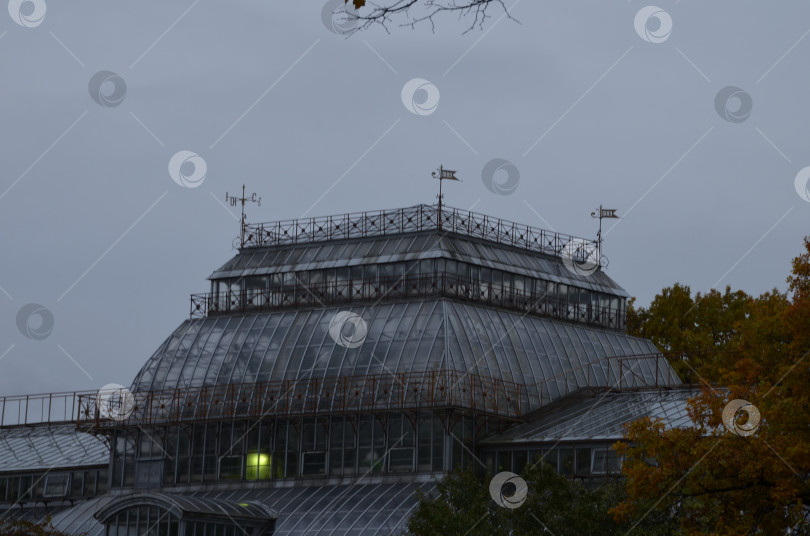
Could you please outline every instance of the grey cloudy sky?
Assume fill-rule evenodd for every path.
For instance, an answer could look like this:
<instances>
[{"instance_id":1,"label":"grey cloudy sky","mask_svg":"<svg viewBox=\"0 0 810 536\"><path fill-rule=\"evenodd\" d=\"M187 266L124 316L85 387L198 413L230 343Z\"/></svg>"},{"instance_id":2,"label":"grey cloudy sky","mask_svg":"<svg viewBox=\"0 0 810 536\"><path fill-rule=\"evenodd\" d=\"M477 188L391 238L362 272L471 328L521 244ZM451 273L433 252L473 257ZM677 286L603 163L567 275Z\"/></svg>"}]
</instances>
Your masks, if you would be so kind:
<instances>
[{"instance_id":1,"label":"grey cloudy sky","mask_svg":"<svg viewBox=\"0 0 810 536\"><path fill-rule=\"evenodd\" d=\"M127 385L151 353L189 313L188 294L208 290L207 276L233 254L232 241L237 233L236 211L220 203L244 182L263 197L262 207L248 209L252 222L433 203L436 185L429 175L440 163L457 170L465 182L446 187L447 204L591 238L597 226L588 214L601 203L625 216L616 226L606 224L607 272L643 303L677 280L699 291L728 284L754 294L784 285L791 257L799 253L810 209L794 188L794 178L810 161L807 143L810 3L657 1L673 22L667 38L654 19L644 40L634 28L634 17L646 4L636 1L516 2L512 14L520 23L493 16L484 27L462 34L471 21L450 16L438 18L435 34L428 27L375 29L346 38L327 31L321 19L322 2L212 1L113 2L48 0L45 18L27 28L0 12L0 225L3 229L0 266L0 395L98 388L109 381ZM171 156L184 149L199 154L208 166L204 181L195 188L182 188L168 175ZM439 105L428 115L414 115L402 104L401 88L414 77L430 81L439 91ZM495 157L513 162L521 175L512 195L495 195L482 184L482 167ZM54 314L53 332L41 341L28 338L17 328L17 313L28 303L39 303ZM101 107L89 95L88 82L101 69L117 73L127 86L119 106ZM754 104L749 118L728 122L716 111L715 96L728 85L741 88ZM32 18L31 5L22 5L23 17Z\"/></svg>"}]
</instances>

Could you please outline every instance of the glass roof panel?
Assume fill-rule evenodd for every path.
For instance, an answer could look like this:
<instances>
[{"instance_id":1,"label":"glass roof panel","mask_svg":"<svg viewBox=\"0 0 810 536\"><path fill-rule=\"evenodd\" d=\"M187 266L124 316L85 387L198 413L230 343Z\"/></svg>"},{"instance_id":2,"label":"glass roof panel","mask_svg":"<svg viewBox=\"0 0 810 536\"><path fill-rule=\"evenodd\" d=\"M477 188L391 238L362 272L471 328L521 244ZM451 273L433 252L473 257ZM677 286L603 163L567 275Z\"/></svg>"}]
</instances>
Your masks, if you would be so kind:
<instances>
[{"instance_id":1,"label":"glass roof panel","mask_svg":"<svg viewBox=\"0 0 810 536\"><path fill-rule=\"evenodd\" d=\"M286 258L289 252L285 250L275 249L269 249L262 261L262 267L273 266L277 264L282 264Z\"/></svg>"},{"instance_id":2,"label":"glass roof panel","mask_svg":"<svg viewBox=\"0 0 810 536\"><path fill-rule=\"evenodd\" d=\"M333 253L338 253L331 258L337 260L347 259L355 258L355 253L360 245L360 243L356 242L347 242L344 248L339 249L332 249ZM324 259L324 261L330 260L332 259Z\"/></svg>"},{"instance_id":3,"label":"glass roof panel","mask_svg":"<svg viewBox=\"0 0 810 536\"><path fill-rule=\"evenodd\" d=\"M240 270L245 268L248 263L254 256L252 252L248 254L239 255L241 256L234 266L234 270Z\"/></svg>"},{"instance_id":4,"label":"glass roof panel","mask_svg":"<svg viewBox=\"0 0 810 536\"><path fill-rule=\"evenodd\" d=\"M103 495L87 501L79 502L76 506L60 511L52 516L52 524L59 530L67 534L86 534L86 536L100 536L104 535L104 526L93 517L94 513L113 500L115 496L109 495Z\"/></svg>"},{"instance_id":5,"label":"glass roof panel","mask_svg":"<svg viewBox=\"0 0 810 536\"><path fill-rule=\"evenodd\" d=\"M620 370L637 385L655 381L655 360L625 362L607 361L608 357L658 353L651 342L618 333L449 300L431 301L291 311L189 320L183 323L147 362L133 383L133 390L168 389L260 381L304 379L443 369L473 372L482 376L526 385L532 397L554 398L586 385L589 378L617 378ZM330 335L330 322L348 316L355 318L365 335L357 344L348 344ZM666 363L661 359L657 379L674 381L674 374Z\"/></svg>"},{"instance_id":6,"label":"glass roof panel","mask_svg":"<svg viewBox=\"0 0 810 536\"><path fill-rule=\"evenodd\" d=\"M274 535L340 535L357 534L362 536L399 534L405 527L408 518L417 502L416 490L420 488L426 493L430 493L435 485L431 482L424 484L402 482L393 484L363 484L336 486L332 485L298 488L294 494L283 488L234 492L231 500L252 500L268 505L279 513Z\"/></svg>"},{"instance_id":7,"label":"glass roof panel","mask_svg":"<svg viewBox=\"0 0 810 536\"><path fill-rule=\"evenodd\" d=\"M503 433L483 440L482 445L533 443L555 441L616 440L622 438L624 433L624 424L645 417L663 420L667 429L690 426L691 421L686 410L687 400L696 393L688 388L678 388L668 391L633 391L602 393L586 397L582 397L574 403L545 414L535 421L517 426Z\"/></svg>"},{"instance_id":8,"label":"glass roof panel","mask_svg":"<svg viewBox=\"0 0 810 536\"><path fill-rule=\"evenodd\" d=\"M0 429L0 472L46 470L67 467L77 467L105 465L109 463L109 450L102 440L76 430L75 423L66 425L34 426Z\"/></svg>"},{"instance_id":9,"label":"glass roof panel","mask_svg":"<svg viewBox=\"0 0 810 536\"><path fill-rule=\"evenodd\" d=\"M411 240L403 240L398 237L394 237L387 240L380 253L381 256L387 255L391 255L399 251L400 244L404 244L406 246L410 245Z\"/></svg>"},{"instance_id":10,"label":"glass roof panel","mask_svg":"<svg viewBox=\"0 0 810 536\"><path fill-rule=\"evenodd\" d=\"M330 258L333 254L333 249L338 249L338 252L345 247L345 244L337 244L333 246L331 245L326 245L325 247L319 248L313 260L317 262L321 262Z\"/></svg>"}]
</instances>

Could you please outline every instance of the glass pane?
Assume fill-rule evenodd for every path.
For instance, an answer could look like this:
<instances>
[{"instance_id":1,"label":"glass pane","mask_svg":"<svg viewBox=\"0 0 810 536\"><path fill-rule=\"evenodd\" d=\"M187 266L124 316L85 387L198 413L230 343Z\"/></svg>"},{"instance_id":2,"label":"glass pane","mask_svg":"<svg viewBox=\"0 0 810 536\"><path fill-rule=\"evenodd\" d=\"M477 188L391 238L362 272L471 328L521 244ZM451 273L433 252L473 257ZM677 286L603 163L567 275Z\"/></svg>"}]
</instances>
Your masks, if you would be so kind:
<instances>
[{"instance_id":1,"label":"glass pane","mask_svg":"<svg viewBox=\"0 0 810 536\"><path fill-rule=\"evenodd\" d=\"M607 450L603 448L598 449L594 449L592 455L592 465L591 469L593 473L601 474L605 473L607 464Z\"/></svg>"},{"instance_id":2,"label":"glass pane","mask_svg":"<svg viewBox=\"0 0 810 536\"><path fill-rule=\"evenodd\" d=\"M621 471L621 459L616 451L611 448L607 449L607 471L611 473L616 473Z\"/></svg>"},{"instance_id":3,"label":"glass pane","mask_svg":"<svg viewBox=\"0 0 810 536\"><path fill-rule=\"evenodd\" d=\"M326 451L319 451L317 452L304 452L302 455L302 475L321 475L326 473Z\"/></svg>"},{"instance_id":4,"label":"glass pane","mask_svg":"<svg viewBox=\"0 0 810 536\"><path fill-rule=\"evenodd\" d=\"M438 416L434 415L432 421L433 419L433 471L441 471L445 469L444 464L445 430L441 420Z\"/></svg>"},{"instance_id":5,"label":"glass pane","mask_svg":"<svg viewBox=\"0 0 810 536\"><path fill-rule=\"evenodd\" d=\"M590 474L591 466L591 448L576 448L576 475L586 475Z\"/></svg>"},{"instance_id":6,"label":"glass pane","mask_svg":"<svg viewBox=\"0 0 810 536\"><path fill-rule=\"evenodd\" d=\"M229 455L221 458L220 460L219 479L242 479L242 465L243 457L240 455Z\"/></svg>"},{"instance_id":7,"label":"glass pane","mask_svg":"<svg viewBox=\"0 0 810 536\"><path fill-rule=\"evenodd\" d=\"M83 495L84 491L84 479L85 473L81 471L77 471L72 473L70 480L70 489L69 494L73 497L79 497ZM2 495L0 495L0 500L2 500Z\"/></svg>"},{"instance_id":8,"label":"glass pane","mask_svg":"<svg viewBox=\"0 0 810 536\"><path fill-rule=\"evenodd\" d=\"M349 475L357 473L357 449L352 446L351 448L347 447L344 447L343 452L343 475Z\"/></svg>"},{"instance_id":9,"label":"glass pane","mask_svg":"<svg viewBox=\"0 0 810 536\"><path fill-rule=\"evenodd\" d=\"M418 422L418 471L431 471L431 414L420 414Z\"/></svg>"},{"instance_id":10,"label":"glass pane","mask_svg":"<svg viewBox=\"0 0 810 536\"><path fill-rule=\"evenodd\" d=\"M65 496L68 490L70 478L70 474L50 474L46 476L43 494L44 497L58 497Z\"/></svg>"},{"instance_id":11,"label":"glass pane","mask_svg":"<svg viewBox=\"0 0 810 536\"><path fill-rule=\"evenodd\" d=\"M569 476L573 474L573 449L569 448L560 448L559 451L559 470L560 474L564 475Z\"/></svg>"},{"instance_id":12,"label":"glass pane","mask_svg":"<svg viewBox=\"0 0 810 536\"><path fill-rule=\"evenodd\" d=\"M391 472L404 471L413 471L414 453L415 448L409 447L411 448L394 448L389 451L389 468Z\"/></svg>"},{"instance_id":13,"label":"glass pane","mask_svg":"<svg viewBox=\"0 0 810 536\"><path fill-rule=\"evenodd\" d=\"M200 482L202 478L203 470L203 456L193 456L191 459L191 482Z\"/></svg>"},{"instance_id":14,"label":"glass pane","mask_svg":"<svg viewBox=\"0 0 810 536\"><path fill-rule=\"evenodd\" d=\"M163 478L163 459L158 459L156 460L138 460L136 466L136 474L135 483L136 487L158 487L161 485Z\"/></svg>"}]
</instances>

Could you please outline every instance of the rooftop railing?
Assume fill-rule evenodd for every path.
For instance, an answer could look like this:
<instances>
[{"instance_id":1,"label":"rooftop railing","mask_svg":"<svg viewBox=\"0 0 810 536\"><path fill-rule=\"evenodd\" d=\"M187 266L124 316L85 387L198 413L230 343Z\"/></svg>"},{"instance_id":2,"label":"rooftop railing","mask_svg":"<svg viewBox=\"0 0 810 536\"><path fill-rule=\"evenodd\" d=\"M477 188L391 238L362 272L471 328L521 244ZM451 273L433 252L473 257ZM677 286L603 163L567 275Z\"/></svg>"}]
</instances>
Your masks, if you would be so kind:
<instances>
[{"instance_id":1,"label":"rooftop railing","mask_svg":"<svg viewBox=\"0 0 810 536\"><path fill-rule=\"evenodd\" d=\"M625 329L625 317L621 310L605 306L563 300L542 292L489 283L447 272L399 276L369 280L338 280L314 284L299 284L271 289L246 289L216 293L193 294L190 299L190 314L191 318L243 313L273 311L303 307L321 307L369 303L383 303L407 299L445 297L573 322L621 331Z\"/></svg>"},{"instance_id":2,"label":"rooftop railing","mask_svg":"<svg viewBox=\"0 0 810 536\"><path fill-rule=\"evenodd\" d=\"M42 424L54 424L72 422L77 422L80 412L79 397L95 393L95 391L84 391L80 392L69 392L5 396L0 398L0 427L6 427Z\"/></svg>"},{"instance_id":3,"label":"rooftop railing","mask_svg":"<svg viewBox=\"0 0 810 536\"><path fill-rule=\"evenodd\" d=\"M311 218L252 224L246 224L243 240L245 248L305 243L332 240L391 235L431 230L465 235L556 256L575 253L586 258L595 258L598 242L533 227L474 212L443 206L440 215L438 206L418 205L413 207Z\"/></svg>"}]
</instances>

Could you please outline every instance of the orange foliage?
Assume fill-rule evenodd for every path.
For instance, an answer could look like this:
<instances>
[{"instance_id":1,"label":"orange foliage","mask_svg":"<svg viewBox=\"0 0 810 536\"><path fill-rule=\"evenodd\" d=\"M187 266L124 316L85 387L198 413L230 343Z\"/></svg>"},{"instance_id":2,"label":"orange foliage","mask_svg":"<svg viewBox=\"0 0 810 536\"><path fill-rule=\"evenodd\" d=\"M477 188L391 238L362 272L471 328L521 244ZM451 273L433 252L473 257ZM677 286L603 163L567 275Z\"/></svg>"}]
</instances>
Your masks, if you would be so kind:
<instances>
[{"instance_id":1,"label":"orange foliage","mask_svg":"<svg viewBox=\"0 0 810 536\"><path fill-rule=\"evenodd\" d=\"M661 423L643 419L628 425L625 441L615 446L625 457L623 472L627 479L628 499L610 511L617 520L638 519L649 511L668 512L677 519L685 534L784 534L789 528L801 533L809 532L810 466L810 327L810 238L804 239L805 252L794 259L787 295L774 291L756 298L731 300L745 305L729 315L722 310L723 296L718 293L712 299L718 302L714 312L704 311L703 319L715 319L715 325L725 326L722 339L705 336L718 334L697 323L675 339L676 346L691 336L693 341L702 338L714 352L704 353L701 360L693 361L693 380L701 382L702 388L687 406L693 423L691 428L666 430ZM726 430L721 417L724 406L732 399L744 399L758 407L762 420L753 435L745 437ZM672 307L659 295L656 309L669 312L689 309L681 287L677 292L677 304ZM665 338L665 328L650 319L650 330ZM730 330L723 317L734 319ZM644 318L638 328L644 330Z\"/></svg>"}]
</instances>

